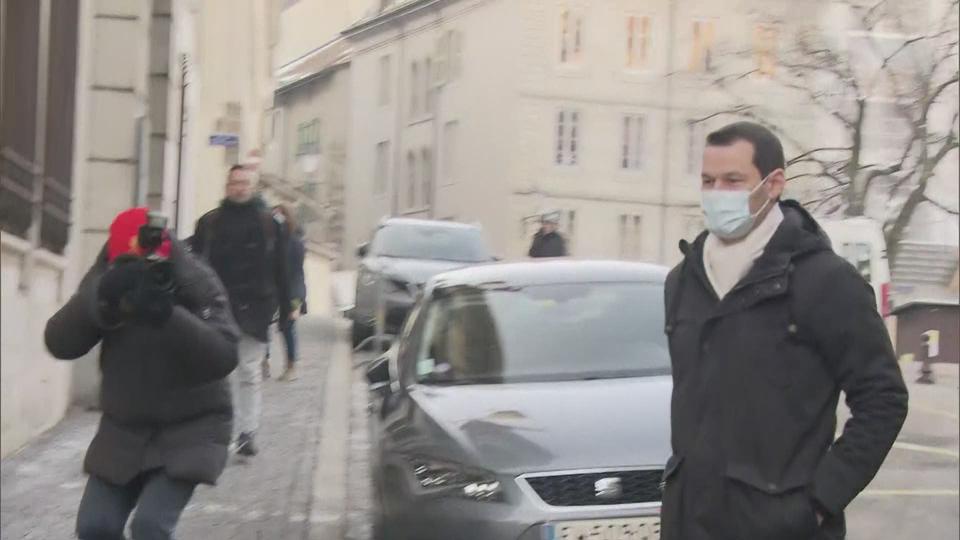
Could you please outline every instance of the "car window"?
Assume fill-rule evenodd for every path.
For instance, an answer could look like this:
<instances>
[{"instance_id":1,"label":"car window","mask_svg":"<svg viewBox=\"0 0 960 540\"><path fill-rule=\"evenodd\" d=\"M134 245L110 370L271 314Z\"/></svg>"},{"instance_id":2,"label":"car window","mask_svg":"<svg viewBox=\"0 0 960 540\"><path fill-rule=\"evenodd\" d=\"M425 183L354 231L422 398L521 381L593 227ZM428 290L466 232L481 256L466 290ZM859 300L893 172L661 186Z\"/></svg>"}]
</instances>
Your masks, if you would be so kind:
<instances>
[{"instance_id":1,"label":"car window","mask_svg":"<svg viewBox=\"0 0 960 540\"><path fill-rule=\"evenodd\" d=\"M378 231L374 238L372 249L375 255L385 257L450 261L459 262L481 262L490 260L490 255L484 244L480 230L472 228L458 228L421 225L388 225Z\"/></svg>"},{"instance_id":2,"label":"car window","mask_svg":"<svg viewBox=\"0 0 960 540\"><path fill-rule=\"evenodd\" d=\"M626 377L669 373L669 355L663 328L663 284L627 283L541 285L518 288L482 289L471 287L459 287L437 291L425 314L426 319L416 357L415 370L418 382L429 384L455 384L521 382Z\"/></svg>"}]
</instances>

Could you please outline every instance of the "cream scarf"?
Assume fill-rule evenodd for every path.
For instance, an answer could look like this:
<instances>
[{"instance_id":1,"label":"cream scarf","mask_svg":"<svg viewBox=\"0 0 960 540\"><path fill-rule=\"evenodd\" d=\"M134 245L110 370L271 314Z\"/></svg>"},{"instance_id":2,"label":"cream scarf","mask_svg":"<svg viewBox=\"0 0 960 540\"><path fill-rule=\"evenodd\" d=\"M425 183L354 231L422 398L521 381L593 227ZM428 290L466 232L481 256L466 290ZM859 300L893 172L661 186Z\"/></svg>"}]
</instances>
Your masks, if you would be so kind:
<instances>
[{"instance_id":1,"label":"cream scarf","mask_svg":"<svg viewBox=\"0 0 960 540\"><path fill-rule=\"evenodd\" d=\"M711 233L707 237L704 247L704 264L708 278L720 299L722 299L747 275L756 259L760 257L785 217L778 204L774 203L772 208L761 222L742 239L731 243L725 243Z\"/></svg>"}]
</instances>

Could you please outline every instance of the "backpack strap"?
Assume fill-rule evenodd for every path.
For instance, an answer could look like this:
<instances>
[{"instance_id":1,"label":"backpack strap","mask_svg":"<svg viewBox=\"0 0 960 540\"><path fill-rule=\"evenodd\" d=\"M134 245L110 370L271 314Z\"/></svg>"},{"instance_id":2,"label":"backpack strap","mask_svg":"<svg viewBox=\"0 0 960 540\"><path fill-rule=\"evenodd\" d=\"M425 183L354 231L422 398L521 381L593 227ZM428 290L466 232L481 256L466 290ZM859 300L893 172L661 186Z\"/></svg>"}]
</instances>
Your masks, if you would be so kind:
<instances>
[{"instance_id":1,"label":"backpack strap","mask_svg":"<svg viewBox=\"0 0 960 540\"><path fill-rule=\"evenodd\" d=\"M208 262L210 262L210 254L217 222L220 215L220 209L215 209L207 214L206 221L204 225L204 234L202 251L201 256Z\"/></svg>"}]
</instances>

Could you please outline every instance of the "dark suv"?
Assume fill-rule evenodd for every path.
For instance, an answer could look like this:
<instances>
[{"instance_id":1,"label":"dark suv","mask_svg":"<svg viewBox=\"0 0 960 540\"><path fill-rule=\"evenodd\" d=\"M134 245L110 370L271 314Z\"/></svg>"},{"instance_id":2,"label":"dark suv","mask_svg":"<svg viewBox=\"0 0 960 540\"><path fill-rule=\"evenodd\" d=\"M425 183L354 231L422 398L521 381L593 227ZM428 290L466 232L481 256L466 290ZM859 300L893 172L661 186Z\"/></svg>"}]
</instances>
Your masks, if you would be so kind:
<instances>
[{"instance_id":1,"label":"dark suv","mask_svg":"<svg viewBox=\"0 0 960 540\"><path fill-rule=\"evenodd\" d=\"M494 261L485 245L480 227L452 222L392 218L381 222L370 243L361 244L357 253L361 260L358 270L355 306L351 317L353 321L353 343L355 347L374 333L379 309L383 309L384 332L389 335L397 335L425 282L436 274L458 268Z\"/></svg>"}]
</instances>

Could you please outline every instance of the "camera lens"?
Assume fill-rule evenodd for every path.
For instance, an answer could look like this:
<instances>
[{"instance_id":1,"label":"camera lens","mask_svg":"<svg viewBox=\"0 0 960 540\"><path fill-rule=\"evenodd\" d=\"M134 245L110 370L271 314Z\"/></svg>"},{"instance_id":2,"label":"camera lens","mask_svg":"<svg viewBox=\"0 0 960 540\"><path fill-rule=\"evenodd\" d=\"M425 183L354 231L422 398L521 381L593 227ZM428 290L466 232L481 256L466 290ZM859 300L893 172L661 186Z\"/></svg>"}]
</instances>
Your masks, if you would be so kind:
<instances>
[{"instance_id":1,"label":"camera lens","mask_svg":"<svg viewBox=\"0 0 960 540\"><path fill-rule=\"evenodd\" d=\"M168 261L157 261L150 264L148 268L149 277L154 284L163 290L172 290L174 287L174 278L173 265Z\"/></svg>"}]
</instances>

